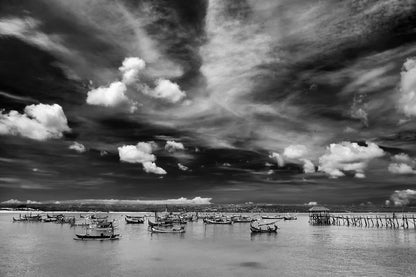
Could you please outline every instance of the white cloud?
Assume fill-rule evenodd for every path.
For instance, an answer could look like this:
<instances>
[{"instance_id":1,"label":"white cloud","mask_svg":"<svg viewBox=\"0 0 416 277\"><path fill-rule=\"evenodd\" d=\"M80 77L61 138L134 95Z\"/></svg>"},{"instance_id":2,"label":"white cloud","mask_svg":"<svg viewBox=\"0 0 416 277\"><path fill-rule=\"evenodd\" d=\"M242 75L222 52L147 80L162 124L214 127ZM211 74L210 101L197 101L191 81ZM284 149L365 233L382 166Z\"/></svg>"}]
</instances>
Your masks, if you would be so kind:
<instances>
[{"instance_id":1,"label":"white cloud","mask_svg":"<svg viewBox=\"0 0 416 277\"><path fill-rule=\"evenodd\" d=\"M403 163L391 163L388 167L388 171L394 174L416 174L416 170L413 169L410 165Z\"/></svg>"},{"instance_id":2,"label":"white cloud","mask_svg":"<svg viewBox=\"0 0 416 277\"><path fill-rule=\"evenodd\" d=\"M180 163L177 164L177 165L179 169L183 171L187 171L189 168L187 166L183 165Z\"/></svg>"},{"instance_id":3,"label":"white cloud","mask_svg":"<svg viewBox=\"0 0 416 277\"><path fill-rule=\"evenodd\" d=\"M171 103L176 103L183 99L185 96L186 98L186 93L180 89L179 85L170 81L171 80L163 79L158 79L156 82L156 87L153 89L148 88L143 90L143 93L153 98L163 99L164 100Z\"/></svg>"},{"instance_id":4,"label":"white cloud","mask_svg":"<svg viewBox=\"0 0 416 277\"><path fill-rule=\"evenodd\" d=\"M357 178L361 178L364 177L364 172L370 160L381 157L386 153L374 143L368 142L366 146L361 146L356 143L347 142L343 142L339 144L334 143L327 147L327 152L319 158L319 170L324 172L335 178L340 177L345 175L343 171L350 171L355 172Z\"/></svg>"},{"instance_id":5,"label":"white cloud","mask_svg":"<svg viewBox=\"0 0 416 277\"><path fill-rule=\"evenodd\" d=\"M82 153L86 151L86 149L84 145L75 141L69 146L69 149L74 150L80 153Z\"/></svg>"},{"instance_id":6,"label":"white cloud","mask_svg":"<svg viewBox=\"0 0 416 277\"><path fill-rule=\"evenodd\" d=\"M119 156L121 161L131 163L141 163L145 172L149 173L160 174L166 174L166 171L162 168L158 167L154 162L157 158L152 153L153 150L152 143L140 142L136 145L125 145L118 148Z\"/></svg>"},{"instance_id":7,"label":"white cloud","mask_svg":"<svg viewBox=\"0 0 416 277\"><path fill-rule=\"evenodd\" d=\"M122 72L123 76L122 77L122 82L128 85L134 83L138 78L140 71L142 71L146 66L146 65L145 61L137 57L128 57L123 60L121 68L120 66L119 68L120 72Z\"/></svg>"},{"instance_id":8,"label":"white cloud","mask_svg":"<svg viewBox=\"0 0 416 277\"><path fill-rule=\"evenodd\" d=\"M312 202L305 203L305 205L310 206L314 206L318 204L318 203L314 201L310 201Z\"/></svg>"},{"instance_id":9,"label":"white cloud","mask_svg":"<svg viewBox=\"0 0 416 277\"><path fill-rule=\"evenodd\" d=\"M25 42L43 49L54 51L61 53L69 53L70 51L66 48L62 46L62 39L57 35L48 35L44 33L39 31L40 22L30 17L24 18L4 18L0 20L0 36L12 36L24 41Z\"/></svg>"},{"instance_id":10,"label":"white cloud","mask_svg":"<svg viewBox=\"0 0 416 277\"><path fill-rule=\"evenodd\" d=\"M183 144L179 142L171 141L167 141L165 147L165 149L169 152L174 152L178 150L183 150L185 149Z\"/></svg>"},{"instance_id":11,"label":"white cloud","mask_svg":"<svg viewBox=\"0 0 416 277\"><path fill-rule=\"evenodd\" d=\"M22 201L15 199L9 199L9 200L1 202L3 204L41 204L41 202L35 201L30 200Z\"/></svg>"},{"instance_id":12,"label":"white cloud","mask_svg":"<svg viewBox=\"0 0 416 277\"><path fill-rule=\"evenodd\" d=\"M395 206L402 206L407 205L416 200L416 191L414 190L408 189L406 190L397 190L390 196L390 200L392 201Z\"/></svg>"},{"instance_id":13,"label":"white cloud","mask_svg":"<svg viewBox=\"0 0 416 277\"><path fill-rule=\"evenodd\" d=\"M97 105L101 106L112 107L130 102L125 94L127 88L125 84L121 82L113 82L107 87L100 87L95 89L89 90L86 102L91 105Z\"/></svg>"},{"instance_id":14,"label":"white cloud","mask_svg":"<svg viewBox=\"0 0 416 277\"><path fill-rule=\"evenodd\" d=\"M298 159L304 157L304 156L308 151L305 145L290 145L284 149L283 155L288 158L291 159Z\"/></svg>"},{"instance_id":15,"label":"white cloud","mask_svg":"<svg viewBox=\"0 0 416 277\"><path fill-rule=\"evenodd\" d=\"M304 163L303 166L304 173L314 173L315 171L315 165L312 163L313 162L307 159L299 159Z\"/></svg>"},{"instance_id":16,"label":"white cloud","mask_svg":"<svg viewBox=\"0 0 416 277\"><path fill-rule=\"evenodd\" d=\"M276 159L277 164L279 167L283 167L285 163L284 164L284 160L282 156L283 155L281 155L278 153L274 152L270 154L269 157L272 158Z\"/></svg>"},{"instance_id":17,"label":"white cloud","mask_svg":"<svg viewBox=\"0 0 416 277\"><path fill-rule=\"evenodd\" d=\"M152 173L160 175L163 175L167 173L163 168L159 167L153 162L145 162L141 165L143 165L143 168L146 173Z\"/></svg>"},{"instance_id":18,"label":"white cloud","mask_svg":"<svg viewBox=\"0 0 416 277\"><path fill-rule=\"evenodd\" d=\"M416 164L415 160L410 157L406 154L405 153L401 153L395 155L391 157L393 163L390 163L388 167L388 171L394 174L416 174L416 170L414 168Z\"/></svg>"},{"instance_id":19,"label":"white cloud","mask_svg":"<svg viewBox=\"0 0 416 277\"><path fill-rule=\"evenodd\" d=\"M38 140L45 140L51 138L61 138L64 132L71 131L67 123L67 119L60 105L56 104L51 105L43 104L39 104L35 105L30 105L25 107L23 115L14 110L11 111L7 114L0 111L0 134L7 135L5 134L17 135Z\"/></svg>"},{"instance_id":20,"label":"white cloud","mask_svg":"<svg viewBox=\"0 0 416 277\"><path fill-rule=\"evenodd\" d=\"M401 73L400 92L400 97L398 101L399 107L404 114L408 116L416 116L416 58L409 58L403 65L403 69Z\"/></svg>"}]
</instances>

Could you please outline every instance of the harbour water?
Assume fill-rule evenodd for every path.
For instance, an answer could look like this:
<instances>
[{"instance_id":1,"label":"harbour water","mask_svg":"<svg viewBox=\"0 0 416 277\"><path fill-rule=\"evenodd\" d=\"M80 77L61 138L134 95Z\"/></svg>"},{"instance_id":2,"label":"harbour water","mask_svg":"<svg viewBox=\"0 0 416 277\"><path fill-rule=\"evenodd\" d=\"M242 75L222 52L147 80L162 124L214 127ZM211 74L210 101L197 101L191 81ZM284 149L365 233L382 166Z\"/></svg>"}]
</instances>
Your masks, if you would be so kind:
<instances>
[{"instance_id":1,"label":"harbour water","mask_svg":"<svg viewBox=\"0 0 416 277\"><path fill-rule=\"evenodd\" d=\"M117 241L73 241L74 234L82 232L81 227L71 228L68 224L12 222L12 217L19 214L3 213L0 217L0 276L238 276L416 276L416 229L406 229L367 228L338 226L309 226L307 215L298 215L297 221L280 221L278 234L263 234L251 235L248 223L238 223L231 225L206 225L201 221L187 223L185 234L150 234L146 224L134 225L126 225L124 221L124 213L111 213L110 217L119 220L119 231L123 238ZM132 215L141 213L126 213Z\"/></svg>"}]
</instances>

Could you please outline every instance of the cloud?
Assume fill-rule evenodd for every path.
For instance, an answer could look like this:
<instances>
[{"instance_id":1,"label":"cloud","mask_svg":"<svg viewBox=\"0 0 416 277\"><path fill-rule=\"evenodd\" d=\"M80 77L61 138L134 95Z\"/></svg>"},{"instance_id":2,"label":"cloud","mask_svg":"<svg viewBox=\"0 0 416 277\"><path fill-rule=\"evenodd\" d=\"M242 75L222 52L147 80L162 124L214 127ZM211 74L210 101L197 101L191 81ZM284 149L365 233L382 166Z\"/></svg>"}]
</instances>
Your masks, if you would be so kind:
<instances>
[{"instance_id":1,"label":"cloud","mask_svg":"<svg viewBox=\"0 0 416 277\"><path fill-rule=\"evenodd\" d=\"M300 161L302 161L304 163L303 166L304 173L315 173L315 166L312 162L311 160L305 159L300 159Z\"/></svg>"},{"instance_id":2,"label":"cloud","mask_svg":"<svg viewBox=\"0 0 416 277\"><path fill-rule=\"evenodd\" d=\"M149 173L160 174L166 174L166 172L163 168L157 167L154 162L156 159L155 155L152 154L153 148L152 143L146 142L140 142L136 145L125 145L118 148L119 156L121 161L129 163L141 163L145 172Z\"/></svg>"},{"instance_id":3,"label":"cloud","mask_svg":"<svg viewBox=\"0 0 416 277\"><path fill-rule=\"evenodd\" d=\"M416 58L410 58L403 64L403 68L401 73L400 90L400 95L398 103L400 109L405 115L410 116L416 116Z\"/></svg>"},{"instance_id":4,"label":"cloud","mask_svg":"<svg viewBox=\"0 0 416 277\"><path fill-rule=\"evenodd\" d=\"M361 146L356 143L347 142L343 142L339 144L333 143L327 149L326 153L319 158L319 166L318 170L325 172L334 178L340 177L345 175L343 171L351 171L355 173L357 178L365 177L364 172L370 160L381 157L385 154L383 150L374 143L368 142L366 146Z\"/></svg>"},{"instance_id":5,"label":"cloud","mask_svg":"<svg viewBox=\"0 0 416 277\"><path fill-rule=\"evenodd\" d=\"M25 107L23 115L18 112L13 110L8 113L4 113L0 110L0 134L20 135L21 136L37 140L44 140L52 138L60 138L63 136L63 132L69 132L70 130L66 117L61 106L57 104L50 105L46 104L38 104L34 105L30 105Z\"/></svg>"},{"instance_id":6,"label":"cloud","mask_svg":"<svg viewBox=\"0 0 416 277\"><path fill-rule=\"evenodd\" d=\"M41 202L35 201L30 200L22 201L15 199L9 199L9 200L1 202L3 204L41 204Z\"/></svg>"},{"instance_id":7,"label":"cloud","mask_svg":"<svg viewBox=\"0 0 416 277\"><path fill-rule=\"evenodd\" d=\"M56 35L48 35L44 33L39 31L40 22L30 17L26 17L24 18L4 18L0 20L0 36L12 36L17 38L30 44L43 49L68 54L70 51L62 45L62 40L60 36Z\"/></svg>"},{"instance_id":8,"label":"cloud","mask_svg":"<svg viewBox=\"0 0 416 277\"><path fill-rule=\"evenodd\" d=\"M186 98L186 93L180 89L179 85L170 81L171 80L163 79L158 79L156 82L156 87L153 89L147 88L142 90L143 93L153 98L156 98L164 100L171 103L176 103L183 99L185 96Z\"/></svg>"},{"instance_id":9,"label":"cloud","mask_svg":"<svg viewBox=\"0 0 416 277\"><path fill-rule=\"evenodd\" d=\"M404 206L415 202L413 201L416 200L416 191L414 190L408 189L406 190L397 190L390 196L390 200L392 201L395 206Z\"/></svg>"},{"instance_id":10,"label":"cloud","mask_svg":"<svg viewBox=\"0 0 416 277\"><path fill-rule=\"evenodd\" d=\"M70 149L74 150L80 153L82 153L86 151L86 149L84 145L75 141L74 140L73 144L70 145L69 148Z\"/></svg>"},{"instance_id":11,"label":"cloud","mask_svg":"<svg viewBox=\"0 0 416 277\"><path fill-rule=\"evenodd\" d=\"M394 174L416 174L416 170L414 168L416 165L416 161L404 153L400 153L395 155L391 157L392 162L394 163L390 163L388 167L388 171Z\"/></svg>"},{"instance_id":12,"label":"cloud","mask_svg":"<svg viewBox=\"0 0 416 277\"><path fill-rule=\"evenodd\" d=\"M183 171L187 171L189 168L187 166L183 165L180 163L177 164L177 165L179 169Z\"/></svg>"},{"instance_id":13,"label":"cloud","mask_svg":"<svg viewBox=\"0 0 416 277\"><path fill-rule=\"evenodd\" d=\"M403 163L391 163L388 167L388 171L394 174L416 174L416 170L413 169L410 165Z\"/></svg>"},{"instance_id":14,"label":"cloud","mask_svg":"<svg viewBox=\"0 0 416 277\"><path fill-rule=\"evenodd\" d=\"M272 158L276 159L277 164L279 167L283 167L285 163L284 164L284 160L282 156L283 155L281 155L278 153L274 152L270 154L269 157Z\"/></svg>"},{"instance_id":15,"label":"cloud","mask_svg":"<svg viewBox=\"0 0 416 277\"><path fill-rule=\"evenodd\" d=\"M127 88L125 84L121 82L113 82L107 87L100 87L95 89L89 90L86 102L91 105L96 105L108 107L113 107L121 105L129 102L129 100L125 94L127 90Z\"/></svg>"},{"instance_id":16,"label":"cloud","mask_svg":"<svg viewBox=\"0 0 416 277\"><path fill-rule=\"evenodd\" d=\"M172 153L173 152L180 150L184 150L185 148L183 144L179 142L171 141L167 141L165 145L165 150Z\"/></svg>"},{"instance_id":17,"label":"cloud","mask_svg":"<svg viewBox=\"0 0 416 277\"><path fill-rule=\"evenodd\" d=\"M143 168L146 173L152 173L160 175L168 174L167 173L163 168L156 166L157 165L153 162L144 162L143 164Z\"/></svg>"},{"instance_id":18,"label":"cloud","mask_svg":"<svg viewBox=\"0 0 416 277\"><path fill-rule=\"evenodd\" d=\"M314 206L318 204L318 202L312 201L304 204L307 206Z\"/></svg>"},{"instance_id":19,"label":"cloud","mask_svg":"<svg viewBox=\"0 0 416 277\"><path fill-rule=\"evenodd\" d=\"M304 156L308 151L305 145L290 145L284 149L283 155L288 158L291 159L298 159L304 157Z\"/></svg>"},{"instance_id":20,"label":"cloud","mask_svg":"<svg viewBox=\"0 0 416 277\"><path fill-rule=\"evenodd\" d=\"M127 85L134 83L138 78L140 71L142 71L146 66L146 65L145 61L137 57L128 57L124 59L124 60L121 67L119 67L120 73L121 71L123 75L122 78L122 82L126 84Z\"/></svg>"}]
</instances>

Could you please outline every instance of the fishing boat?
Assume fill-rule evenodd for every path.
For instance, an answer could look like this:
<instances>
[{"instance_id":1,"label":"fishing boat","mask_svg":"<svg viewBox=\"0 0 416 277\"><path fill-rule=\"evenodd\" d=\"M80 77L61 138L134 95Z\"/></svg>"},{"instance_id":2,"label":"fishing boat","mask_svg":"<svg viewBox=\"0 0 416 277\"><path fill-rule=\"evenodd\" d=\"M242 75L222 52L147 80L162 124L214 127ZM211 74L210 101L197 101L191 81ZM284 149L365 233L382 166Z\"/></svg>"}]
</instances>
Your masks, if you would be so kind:
<instances>
[{"instance_id":1,"label":"fishing boat","mask_svg":"<svg viewBox=\"0 0 416 277\"><path fill-rule=\"evenodd\" d=\"M273 222L269 223L259 224L256 226L254 226L252 222L250 225L250 229L252 233L277 233L278 226L274 223L276 222ZM273 225L273 227L270 226ZM264 226L266 227L263 227Z\"/></svg>"},{"instance_id":2,"label":"fishing boat","mask_svg":"<svg viewBox=\"0 0 416 277\"><path fill-rule=\"evenodd\" d=\"M42 216L40 215L39 214L34 216L30 215L23 215L23 217L20 213L18 218L13 217L13 222L38 222L42 221Z\"/></svg>"},{"instance_id":3,"label":"fishing boat","mask_svg":"<svg viewBox=\"0 0 416 277\"><path fill-rule=\"evenodd\" d=\"M56 222L57 220L57 218L53 217L49 218L49 217L46 218L45 219L44 217L43 222L47 222L45 223L50 222Z\"/></svg>"},{"instance_id":4,"label":"fishing boat","mask_svg":"<svg viewBox=\"0 0 416 277\"><path fill-rule=\"evenodd\" d=\"M148 218L148 223L149 227L172 227L173 225L173 223L172 222L168 222L162 221L153 222L149 219Z\"/></svg>"},{"instance_id":5,"label":"fishing boat","mask_svg":"<svg viewBox=\"0 0 416 277\"><path fill-rule=\"evenodd\" d=\"M284 217L279 215L276 215L272 216L261 216L262 219L284 219Z\"/></svg>"},{"instance_id":6,"label":"fishing boat","mask_svg":"<svg viewBox=\"0 0 416 277\"><path fill-rule=\"evenodd\" d=\"M102 240L100 241L107 240L117 240L121 237L120 236L119 234L103 235L105 234L96 235L92 235L84 234L86 235L76 234L76 237L73 239L76 240Z\"/></svg>"},{"instance_id":7,"label":"fishing boat","mask_svg":"<svg viewBox=\"0 0 416 277\"><path fill-rule=\"evenodd\" d=\"M231 224L234 222L230 219L224 218L206 218L203 220L205 224Z\"/></svg>"},{"instance_id":8,"label":"fishing boat","mask_svg":"<svg viewBox=\"0 0 416 277\"><path fill-rule=\"evenodd\" d=\"M286 214L283 219L286 221L291 220L297 220L297 217L289 214Z\"/></svg>"},{"instance_id":9,"label":"fishing boat","mask_svg":"<svg viewBox=\"0 0 416 277\"><path fill-rule=\"evenodd\" d=\"M184 233L185 231L185 227L181 226L177 226L177 227L168 228L152 227L151 228L151 232L154 233Z\"/></svg>"},{"instance_id":10,"label":"fishing boat","mask_svg":"<svg viewBox=\"0 0 416 277\"><path fill-rule=\"evenodd\" d=\"M234 224L235 223L249 223L253 221L256 221L252 218L247 216L238 215L240 216L234 216L231 218Z\"/></svg>"},{"instance_id":11,"label":"fishing boat","mask_svg":"<svg viewBox=\"0 0 416 277\"><path fill-rule=\"evenodd\" d=\"M130 216L126 215L125 218L126 223L129 224L143 224L144 222L144 217L134 216Z\"/></svg>"}]
</instances>

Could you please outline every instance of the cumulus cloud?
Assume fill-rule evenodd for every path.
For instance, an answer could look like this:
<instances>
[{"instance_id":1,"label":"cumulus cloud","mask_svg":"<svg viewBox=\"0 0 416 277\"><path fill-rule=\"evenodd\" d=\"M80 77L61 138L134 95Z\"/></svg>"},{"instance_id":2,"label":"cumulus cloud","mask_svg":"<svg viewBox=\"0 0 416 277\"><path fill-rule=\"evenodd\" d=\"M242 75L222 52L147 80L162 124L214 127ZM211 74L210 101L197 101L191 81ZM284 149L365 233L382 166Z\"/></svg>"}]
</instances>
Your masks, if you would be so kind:
<instances>
[{"instance_id":1,"label":"cumulus cloud","mask_svg":"<svg viewBox=\"0 0 416 277\"><path fill-rule=\"evenodd\" d=\"M127 88L125 84L121 82L113 82L107 87L100 87L95 89L89 90L86 102L91 105L96 105L108 107L112 107L127 103L130 101L125 94L127 90Z\"/></svg>"},{"instance_id":2,"label":"cumulus cloud","mask_svg":"<svg viewBox=\"0 0 416 277\"><path fill-rule=\"evenodd\" d=\"M283 155L281 155L278 153L274 152L270 154L269 157L275 159L276 159L277 164L279 167L283 167L284 165L284 160L282 156Z\"/></svg>"},{"instance_id":3,"label":"cumulus cloud","mask_svg":"<svg viewBox=\"0 0 416 277\"><path fill-rule=\"evenodd\" d=\"M140 72L144 69L146 65L145 61L137 57L128 57L123 60L121 68L120 66L119 69L121 73L122 71L122 81L123 83L128 85L134 83L138 78Z\"/></svg>"},{"instance_id":4,"label":"cumulus cloud","mask_svg":"<svg viewBox=\"0 0 416 277\"><path fill-rule=\"evenodd\" d=\"M405 163L391 163L388 167L388 171L394 174L416 174L416 170L415 170L409 165Z\"/></svg>"},{"instance_id":5,"label":"cumulus cloud","mask_svg":"<svg viewBox=\"0 0 416 277\"><path fill-rule=\"evenodd\" d=\"M314 173L315 171L315 166L312 162L311 160L305 159L299 159L304 163L303 166L304 173Z\"/></svg>"},{"instance_id":6,"label":"cumulus cloud","mask_svg":"<svg viewBox=\"0 0 416 277\"><path fill-rule=\"evenodd\" d=\"M143 164L143 168L146 173L152 173L160 175L163 175L167 173L163 168L159 167L153 162L144 162Z\"/></svg>"},{"instance_id":7,"label":"cumulus cloud","mask_svg":"<svg viewBox=\"0 0 416 277\"><path fill-rule=\"evenodd\" d=\"M309 202L304 204L307 206L314 206L318 204L317 202L313 201Z\"/></svg>"},{"instance_id":8,"label":"cumulus cloud","mask_svg":"<svg viewBox=\"0 0 416 277\"><path fill-rule=\"evenodd\" d=\"M37 140L44 140L52 138L60 138L63 136L63 132L69 132L70 128L68 126L67 119L61 106L57 104L50 105L44 104L38 104L36 105L30 105L25 107L23 115L14 110L13 110L8 113L4 113L0 110L0 134L4 135L8 134L13 135L18 135Z\"/></svg>"},{"instance_id":9,"label":"cumulus cloud","mask_svg":"<svg viewBox=\"0 0 416 277\"><path fill-rule=\"evenodd\" d=\"M414 190L408 189L406 190L397 190L390 196L390 200L392 201L395 206L404 206L415 202L416 198L416 191Z\"/></svg>"},{"instance_id":10,"label":"cumulus cloud","mask_svg":"<svg viewBox=\"0 0 416 277\"><path fill-rule=\"evenodd\" d=\"M125 145L118 148L119 156L121 161L131 163L141 163L145 172L157 174L162 175L167 173L163 168L158 167L154 162L156 159L155 155L152 154L153 148L152 143L146 142L140 142L136 145Z\"/></svg>"},{"instance_id":11,"label":"cumulus cloud","mask_svg":"<svg viewBox=\"0 0 416 277\"><path fill-rule=\"evenodd\" d=\"M388 171L394 174L416 174L416 170L414 168L416 165L416 161L404 153L400 153L395 155L391 157L392 163L390 163L388 167Z\"/></svg>"},{"instance_id":12,"label":"cumulus cloud","mask_svg":"<svg viewBox=\"0 0 416 277\"><path fill-rule=\"evenodd\" d=\"M288 158L291 159L299 159L303 157L308 151L305 145L290 145L284 149L283 155Z\"/></svg>"},{"instance_id":13,"label":"cumulus cloud","mask_svg":"<svg viewBox=\"0 0 416 277\"><path fill-rule=\"evenodd\" d=\"M398 102L400 110L407 116L416 116L416 58L410 58L403 64L403 68L401 73L400 92L400 96Z\"/></svg>"},{"instance_id":14,"label":"cumulus cloud","mask_svg":"<svg viewBox=\"0 0 416 277\"><path fill-rule=\"evenodd\" d=\"M69 149L74 150L80 153L82 153L86 151L86 149L84 145L75 141L69 146Z\"/></svg>"},{"instance_id":15,"label":"cumulus cloud","mask_svg":"<svg viewBox=\"0 0 416 277\"><path fill-rule=\"evenodd\" d=\"M177 164L177 165L179 169L183 171L187 171L189 168L187 166L183 165L180 163Z\"/></svg>"},{"instance_id":16,"label":"cumulus cloud","mask_svg":"<svg viewBox=\"0 0 416 277\"><path fill-rule=\"evenodd\" d=\"M355 177L360 178L364 178L364 171L367 167L369 162L373 159L381 157L385 154L383 150L374 143L368 142L366 146L361 146L356 143L347 142L343 142L339 144L330 144L325 154L319 158L319 166L318 170L322 171L334 178L340 177L345 175L343 171L350 171L356 173Z\"/></svg>"},{"instance_id":17,"label":"cumulus cloud","mask_svg":"<svg viewBox=\"0 0 416 277\"><path fill-rule=\"evenodd\" d=\"M186 93L180 89L179 85L170 81L171 80L163 79L158 79L156 82L156 87L153 89L148 88L143 90L143 93L153 98L156 98L164 100L171 103L176 103L180 101L185 97L186 97Z\"/></svg>"},{"instance_id":18,"label":"cumulus cloud","mask_svg":"<svg viewBox=\"0 0 416 277\"><path fill-rule=\"evenodd\" d=\"M165 150L172 153L173 152L180 150L184 150L185 148L183 144L179 142L171 141L167 141L165 145Z\"/></svg>"}]
</instances>

